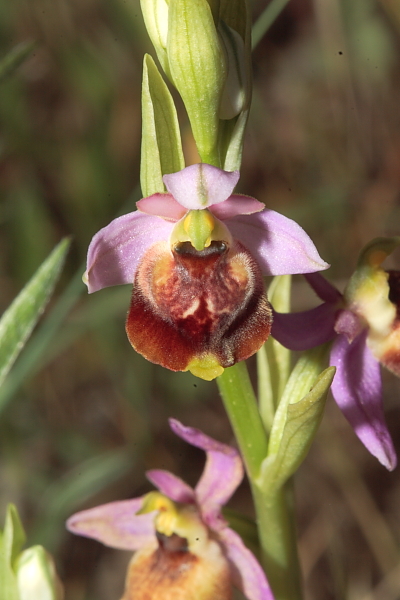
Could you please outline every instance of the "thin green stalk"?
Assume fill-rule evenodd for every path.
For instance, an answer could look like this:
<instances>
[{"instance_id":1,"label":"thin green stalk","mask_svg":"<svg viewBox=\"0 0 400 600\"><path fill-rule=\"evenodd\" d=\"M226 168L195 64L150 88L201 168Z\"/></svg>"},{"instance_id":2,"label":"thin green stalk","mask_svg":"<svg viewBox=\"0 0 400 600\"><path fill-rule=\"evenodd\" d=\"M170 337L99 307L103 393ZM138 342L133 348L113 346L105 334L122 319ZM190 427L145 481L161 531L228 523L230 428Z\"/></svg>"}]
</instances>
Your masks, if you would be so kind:
<instances>
[{"instance_id":1,"label":"thin green stalk","mask_svg":"<svg viewBox=\"0 0 400 600\"><path fill-rule=\"evenodd\" d=\"M285 7L289 0L271 0L252 28L252 49L254 50L265 34Z\"/></svg>"},{"instance_id":2,"label":"thin green stalk","mask_svg":"<svg viewBox=\"0 0 400 600\"><path fill-rule=\"evenodd\" d=\"M268 440L259 413L255 396L245 362L241 362L223 371L225 372L217 378L218 386L244 461L249 478L252 483L259 475L261 464L267 453L268 447Z\"/></svg>"},{"instance_id":3,"label":"thin green stalk","mask_svg":"<svg viewBox=\"0 0 400 600\"><path fill-rule=\"evenodd\" d=\"M264 495L257 486L252 486L256 511L263 564L270 584L275 596L275 600L302 600L300 569L297 548L296 531L294 513L294 497L291 480L270 497Z\"/></svg>"},{"instance_id":4,"label":"thin green stalk","mask_svg":"<svg viewBox=\"0 0 400 600\"><path fill-rule=\"evenodd\" d=\"M257 483L262 462L268 454L268 438L262 423L255 396L245 363L241 362L225 370L217 380L220 392L243 458L251 486L255 505L256 515L264 566L276 600L301 600L300 572L298 560L293 511L293 498L289 484L272 496L263 493Z\"/></svg>"}]
</instances>

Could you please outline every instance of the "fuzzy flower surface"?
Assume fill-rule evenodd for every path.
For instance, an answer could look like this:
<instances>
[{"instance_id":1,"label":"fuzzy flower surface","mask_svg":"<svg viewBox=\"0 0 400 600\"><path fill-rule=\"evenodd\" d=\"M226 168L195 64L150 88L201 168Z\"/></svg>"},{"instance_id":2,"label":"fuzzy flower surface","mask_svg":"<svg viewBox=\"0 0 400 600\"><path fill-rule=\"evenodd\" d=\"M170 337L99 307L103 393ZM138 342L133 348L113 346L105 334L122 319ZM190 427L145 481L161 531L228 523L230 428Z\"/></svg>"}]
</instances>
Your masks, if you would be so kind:
<instances>
[{"instance_id":1,"label":"fuzzy flower surface","mask_svg":"<svg viewBox=\"0 0 400 600\"><path fill-rule=\"evenodd\" d=\"M271 309L265 294L262 275L306 273L326 269L329 265L322 260L310 238L298 224L276 212L265 208L264 204L251 197L232 193L239 179L239 172L226 172L202 162L163 177L168 193L156 193L137 202L137 211L118 217L95 235L88 249L87 269L84 278L90 293L106 287L122 284L133 284L133 295L126 323L127 335L133 347L149 360L175 371L190 371L201 378L212 379L222 373L223 369L254 354L267 339L271 326Z\"/></svg>"},{"instance_id":2,"label":"fuzzy flower surface","mask_svg":"<svg viewBox=\"0 0 400 600\"><path fill-rule=\"evenodd\" d=\"M306 279L316 293L324 302L315 308L305 312L282 314L274 312L273 336L283 345L293 350L303 351L333 339L329 363L337 369L331 388L334 399L366 448L389 470L396 468L397 460L391 437L384 417L380 363L396 375L400 377L400 271L385 271L380 264L400 243L400 237L394 238L377 238L365 247L360 256L358 266L343 294L317 273L306 275Z\"/></svg>"},{"instance_id":3,"label":"fuzzy flower surface","mask_svg":"<svg viewBox=\"0 0 400 600\"><path fill-rule=\"evenodd\" d=\"M182 439L206 452L206 464L202 475L194 489L170 472L162 470L147 471L147 477L159 491L132 500L115 502L77 513L68 520L67 527L73 533L95 539L111 547L136 551L129 567L123 600L144 600L148 598L155 600L230 600L233 584L241 590L248 600L273 600L273 596L263 571L253 554L247 548L238 534L229 528L221 513L222 508L230 498L243 478L243 464L237 451L233 448L218 442L196 429L182 425L178 420L170 419L171 429Z\"/></svg>"}]
</instances>

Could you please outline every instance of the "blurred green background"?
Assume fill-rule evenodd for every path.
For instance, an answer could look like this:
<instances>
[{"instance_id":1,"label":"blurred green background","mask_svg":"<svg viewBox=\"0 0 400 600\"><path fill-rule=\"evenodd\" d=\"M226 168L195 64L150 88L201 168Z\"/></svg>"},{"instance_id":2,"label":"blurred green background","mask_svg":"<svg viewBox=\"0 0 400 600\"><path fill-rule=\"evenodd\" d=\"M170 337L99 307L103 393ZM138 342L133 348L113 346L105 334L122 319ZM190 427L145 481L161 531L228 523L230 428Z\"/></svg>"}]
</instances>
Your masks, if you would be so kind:
<instances>
[{"instance_id":1,"label":"blurred green background","mask_svg":"<svg viewBox=\"0 0 400 600\"><path fill-rule=\"evenodd\" d=\"M127 498L149 491L143 470L156 467L171 469L194 485L203 467L203 453L182 443L168 431L167 416L174 416L229 444L233 439L215 385L147 363L130 348L123 329L130 296L129 286L104 290L89 297L81 280L87 247L93 234L117 215L132 210L139 197L141 63L144 52L152 52L142 21L138 0L6 0L0 3L0 58L21 42L36 41L35 49L15 73L0 82L0 310L4 310L55 245L65 234L74 236L64 273L45 315L0 392L0 516L10 500L18 505L31 543L41 543L55 554L58 569L66 587L66 600L115 600L121 596L128 555L66 533L63 522L72 512L107 501ZM399 0L290 0L254 51L254 95L239 189L298 221L313 238L323 258L333 264L329 275L340 287L352 271L360 248L373 236L400 233L400 9ZM300 546L307 600L398 600L400 596L400 485L397 471L389 475L366 453L331 400L317 440L296 479ZM385 373L387 419L398 449L400 445L399 382ZM243 483L231 505L251 514L249 491ZM187 162L196 161L185 116L180 112ZM311 300L302 282L295 280L295 308L303 309ZM253 13L255 20L268 3L254 0Z\"/></svg>"}]
</instances>

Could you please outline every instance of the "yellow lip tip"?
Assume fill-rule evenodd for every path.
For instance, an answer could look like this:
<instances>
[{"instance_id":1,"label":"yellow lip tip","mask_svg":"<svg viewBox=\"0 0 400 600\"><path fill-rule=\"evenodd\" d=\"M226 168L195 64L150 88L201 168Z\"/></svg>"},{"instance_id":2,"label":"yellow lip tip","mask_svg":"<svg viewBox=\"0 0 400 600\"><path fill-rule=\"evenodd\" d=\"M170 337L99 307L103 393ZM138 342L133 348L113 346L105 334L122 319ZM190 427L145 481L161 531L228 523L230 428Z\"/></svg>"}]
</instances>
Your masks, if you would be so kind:
<instances>
[{"instance_id":1,"label":"yellow lip tip","mask_svg":"<svg viewBox=\"0 0 400 600\"><path fill-rule=\"evenodd\" d=\"M194 359L189 365L187 370L191 372L195 376L207 381L211 381L223 373L224 369L218 362L216 358L212 356L206 356L208 357Z\"/></svg>"}]
</instances>

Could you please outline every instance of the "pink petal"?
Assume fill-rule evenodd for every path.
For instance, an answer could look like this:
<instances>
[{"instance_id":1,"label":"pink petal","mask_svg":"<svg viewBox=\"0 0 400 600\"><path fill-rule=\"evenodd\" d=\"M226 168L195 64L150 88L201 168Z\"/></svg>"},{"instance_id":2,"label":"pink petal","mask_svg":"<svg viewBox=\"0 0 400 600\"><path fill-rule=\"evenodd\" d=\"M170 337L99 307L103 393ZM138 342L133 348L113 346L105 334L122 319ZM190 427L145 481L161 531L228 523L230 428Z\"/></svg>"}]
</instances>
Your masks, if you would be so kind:
<instances>
[{"instance_id":1,"label":"pink petal","mask_svg":"<svg viewBox=\"0 0 400 600\"><path fill-rule=\"evenodd\" d=\"M226 200L232 193L238 181L240 176L238 171L231 172L227 172L207 164L203 163L198 163L190 166L176 173L168 174L163 176L163 180L168 190L177 201L183 206L188 209L203 209Z\"/></svg>"},{"instance_id":2,"label":"pink petal","mask_svg":"<svg viewBox=\"0 0 400 600\"><path fill-rule=\"evenodd\" d=\"M265 206L263 203L251 197L243 195L233 195L224 201L218 204L213 205L210 210L216 217L222 220L230 218L239 215L247 215L264 210Z\"/></svg>"},{"instance_id":3,"label":"pink petal","mask_svg":"<svg viewBox=\"0 0 400 600\"><path fill-rule=\"evenodd\" d=\"M171 194L166 194L156 193L156 194L140 200L135 204L140 212L159 217L175 222L181 219L186 214L187 210L176 201Z\"/></svg>"},{"instance_id":4,"label":"pink petal","mask_svg":"<svg viewBox=\"0 0 400 600\"><path fill-rule=\"evenodd\" d=\"M330 266L321 259L314 244L302 228L295 222L272 210L266 209L262 212L246 216L239 216L226 220L225 223L235 239L241 241L252 254L259 264L264 275L294 274L311 272L326 269Z\"/></svg>"},{"instance_id":5,"label":"pink petal","mask_svg":"<svg viewBox=\"0 0 400 600\"><path fill-rule=\"evenodd\" d=\"M273 321L271 335L285 347L295 351L309 350L334 338L336 334L334 329L336 310L331 304L325 303L317 307L307 311L295 313L281 313L273 312Z\"/></svg>"},{"instance_id":6,"label":"pink petal","mask_svg":"<svg viewBox=\"0 0 400 600\"><path fill-rule=\"evenodd\" d=\"M238 534L229 528L226 528L219 532L219 537L224 546L225 552L231 564L234 583L244 594L248 600L275 600L268 583L265 573L254 556L244 544L242 540Z\"/></svg>"},{"instance_id":7,"label":"pink petal","mask_svg":"<svg viewBox=\"0 0 400 600\"><path fill-rule=\"evenodd\" d=\"M191 487L178 477L167 471L163 470L151 470L146 472L147 479L165 495L173 501L183 503L195 503L195 495L194 491Z\"/></svg>"},{"instance_id":8,"label":"pink petal","mask_svg":"<svg viewBox=\"0 0 400 600\"><path fill-rule=\"evenodd\" d=\"M79 512L70 517L67 522L67 529L75 534L95 539L108 546L120 549L135 550L152 544L156 541L154 530L154 512L142 515L135 514L142 507L143 497L130 500L113 502L87 510Z\"/></svg>"},{"instance_id":9,"label":"pink petal","mask_svg":"<svg viewBox=\"0 0 400 600\"><path fill-rule=\"evenodd\" d=\"M326 302L334 304L339 303L342 299L342 294L327 280L319 273L312 273L303 275L309 284L320 298Z\"/></svg>"},{"instance_id":10,"label":"pink petal","mask_svg":"<svg viewBox=\"0 0 400 600\"><path fill-rule=\"evenodd\" d=\"M134 277L138 264L146 250L156 242L163 240L167 240L174 225L160 218L136 211L122 216L114 220L108 225L102 229L93 237L88 250L87 269L85 276L89 293L94 292L106 287L123 284L133 283Z\"/></svg>"},{"instance_id":11,"label":"pink petal","mask_svg":"<svg viewBox=\"0 0 400 600\"><path fill-rule=\"evenodd\" d=\"M391 437L387 428L383 411L380 366L365 343L368 330L364 330L351 344L344 335L338 336L333 345L331 353L330 364L337 367L337 371L332 384L332 393L337 403L345 416L354 429L356 434L369 451L373 455L389 470L394 470L397 460Z\"/></svg>"},{"instance_id":12,"label":"pink petal","mask_svg":"<svg viewBox=\"0 0 400 600\"><path fill-rule=\"evenodd\" d=\"M240 483L244 474L242 461L236 449L221 443L209 437L197 429L185 426L175 419L169 419L170 426L174 433L192 445L204 450L207 456L206 463L203 473L195 489L197 501L206 524L213 528L219 528L223 522L220 516L220 509L230 498Z\"/></svg>"}]
</instances>

